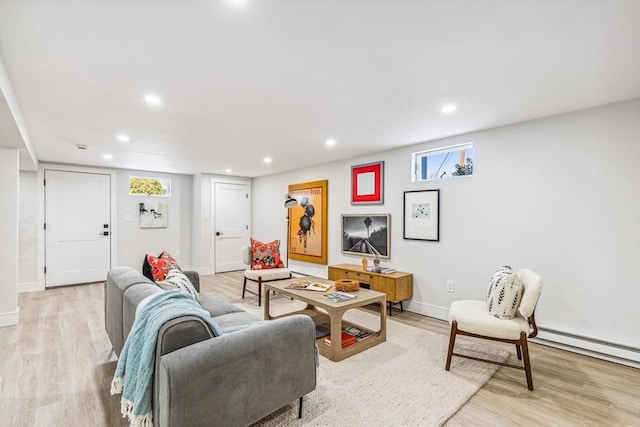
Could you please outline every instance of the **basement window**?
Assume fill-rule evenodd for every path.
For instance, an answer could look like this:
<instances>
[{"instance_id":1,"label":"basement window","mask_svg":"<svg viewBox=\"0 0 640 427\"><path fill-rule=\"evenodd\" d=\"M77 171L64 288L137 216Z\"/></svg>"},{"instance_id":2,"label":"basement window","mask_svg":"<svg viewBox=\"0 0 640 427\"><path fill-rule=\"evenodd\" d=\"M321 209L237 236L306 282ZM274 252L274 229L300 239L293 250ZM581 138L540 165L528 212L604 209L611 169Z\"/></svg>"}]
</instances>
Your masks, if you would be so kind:
<instances>
[{"instance_id":1,"label":"basement window","mask_svg":"<svg viewBox=\"0 0 640 427\"><path fill-rule=\"evenodd\" d=\"M171 179L165 178L142 177L130 176L129 179L130 191L130 195L143 196L171 197Z\"/></svg>"},{"instance_id":2,"label":"basement window","mask_svg":"<svg viewBox=\"0 0 640 427\"><path fill-rule=\"evenodd\" d=\"M430 150L412 153L412 182L416 182L445 179L456 177L473 175L473 161L474 157L473 142Z\"/></svg>"}]
</instances>

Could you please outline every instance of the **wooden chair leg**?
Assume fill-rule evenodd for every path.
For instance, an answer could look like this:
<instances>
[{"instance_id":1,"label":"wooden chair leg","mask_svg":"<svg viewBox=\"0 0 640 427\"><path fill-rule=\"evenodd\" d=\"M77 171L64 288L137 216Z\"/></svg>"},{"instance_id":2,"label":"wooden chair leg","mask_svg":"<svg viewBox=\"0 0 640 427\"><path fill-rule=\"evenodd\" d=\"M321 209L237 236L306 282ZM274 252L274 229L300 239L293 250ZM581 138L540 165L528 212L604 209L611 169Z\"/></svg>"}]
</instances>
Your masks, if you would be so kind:
<instances>
[{"instance_id":1,"label":"wooden chair leg","mask_svg":"<svg viewBox=\"0 0 640 427\"><path fill-rule=\"evenodd\" d=\"M243 287L242 296L243 300L245 297L245 293L246 289L247 279L248 278L244 277Z\"/></svg>"},{"instance_id":2,"label":"wooden chair leg","mask_svg":"<svg viewBox=\"0 0 640 427\"><path fill-rule=\"evenodd\" d=\"M299 409L298 418L302 418L302 411L303 401L303 397L302 395L299 399Z\"/></svg>"},{"instance_id":3,"label":"wooden chair leg","mask_svg":"<svg viewBox=\"0 0 640 427\"><path fill-rule=\"evenodd\" d=\"M261 306L261 302L262 298L261 299L262 291L262 279L260 275L258 278L258 306Z\"/></svg>"},{"instance_id":4,"label":"wooden chair leg","mask_svg":"<svg viewBox=\"0 0 640 427\"><path fill-rule=\"evenodd\" d=\"M516 344L516 352L518 360L522 360L521 349L519 344Z\"/></svg>"},{"instance_id":5,"label":"wooden chair leg","mask_svg":"<svg viewBox=\"0 0 640 427\"><path fill-rule=\"evenodd\" d=\"M523 355L524 361L524 365L526 376L528 389L533 391L533 385L531 369L528 346L527 337L523 331L520 338Z\"/></svg>"},{"instance_id":6,"label":"wooden chair leg","mask_svg":"<svg viewBox=\"0 0 640 427\"><path fill-rule=\"evenodd\" d=\"M455 320L451 325L450 339L449 342L447 358L446 363L446 371L450 371L450 366L453 354L453 350L454 348L457 331L457 323Z\"/></svg>"}]
</instances>

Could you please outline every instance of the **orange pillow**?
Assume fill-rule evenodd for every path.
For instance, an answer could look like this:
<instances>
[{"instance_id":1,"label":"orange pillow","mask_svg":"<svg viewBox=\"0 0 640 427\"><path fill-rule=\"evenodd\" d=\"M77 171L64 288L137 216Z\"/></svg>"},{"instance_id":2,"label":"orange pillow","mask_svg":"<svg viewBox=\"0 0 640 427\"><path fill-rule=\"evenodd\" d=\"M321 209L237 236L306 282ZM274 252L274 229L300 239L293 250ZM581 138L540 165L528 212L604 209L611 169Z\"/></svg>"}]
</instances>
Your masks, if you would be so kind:
<instances>
[{"instance_id":1,"label":"orange pillow","mask_svg":"<svg viewBox=\"0 0 640 427\"><path fill-rule=\"evenodd\" d=\"M279 250L280 240L275 240L266 244L252 238L251 241L251 250L252 258L251 269L255 270L277 268L283 268L284 265L281 259Z\"/></svg>"},{"instance_id":2,"label":"orange pillow","mask_svg":"<svg viewBox=\"0 0 640 427\"><path fill-rule=\"evenodd\" d=\"M154 281L163 281L170 270L175 268L180 269L180 268L176 260L165 251L164 251L157 257L150 254L146 255L143 267L143 273L150 279Z\"/></svg>"}]
</instances>

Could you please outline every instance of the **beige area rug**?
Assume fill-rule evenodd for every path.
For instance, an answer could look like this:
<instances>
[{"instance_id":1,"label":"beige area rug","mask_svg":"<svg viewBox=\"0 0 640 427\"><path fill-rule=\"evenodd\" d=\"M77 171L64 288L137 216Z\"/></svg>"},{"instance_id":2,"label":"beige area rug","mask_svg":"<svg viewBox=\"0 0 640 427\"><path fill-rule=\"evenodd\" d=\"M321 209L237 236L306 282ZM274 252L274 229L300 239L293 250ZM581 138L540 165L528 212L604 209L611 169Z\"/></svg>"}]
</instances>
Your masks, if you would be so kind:
<instances>
[{"instance_id":1,"label":"beige area rug","mask_svg":"<svg viewBox=\"0 0 640 427\"><path fill-rule=\"evenodd\" d=\"M453 358L450 372L444 371L449 337L403 324L387 317L387 341L363 352L339 362L333 362L321 356L316 390L304 397L302 420L297 418L297 401L259 421L253 426L440 426L460 409L494 374L499 366L461 358ZM508 358L508 351L459 338L456 341L456 351L476 353L480 356L503 362ZM345 314L345 319L376 330L379 323L376 316L363 310L351 310ZM271 300L271 313L276 315L303 308L303 303L279 296ZM263 317L263 308L245 301L236 305L247 311Z\"/></svg>"}]
</instances>

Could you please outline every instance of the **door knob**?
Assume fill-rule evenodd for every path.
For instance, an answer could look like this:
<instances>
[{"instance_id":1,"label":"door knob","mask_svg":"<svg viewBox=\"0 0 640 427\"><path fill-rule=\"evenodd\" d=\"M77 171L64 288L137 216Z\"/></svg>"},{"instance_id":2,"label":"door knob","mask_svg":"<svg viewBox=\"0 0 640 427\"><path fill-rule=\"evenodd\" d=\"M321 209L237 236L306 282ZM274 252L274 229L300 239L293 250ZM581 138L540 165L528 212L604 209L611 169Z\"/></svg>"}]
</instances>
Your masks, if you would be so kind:
<instances>
[{"instance_id":1,"label":"door knob","mask_svg":"<svg viewBox=\"0 0 640 427\"><path fill-rule=\"evenodd\" d=\"M224 233L220 232L216 232L216 234L215 232L216 236L220 236Z\"/></svg>"}]
</instances>

